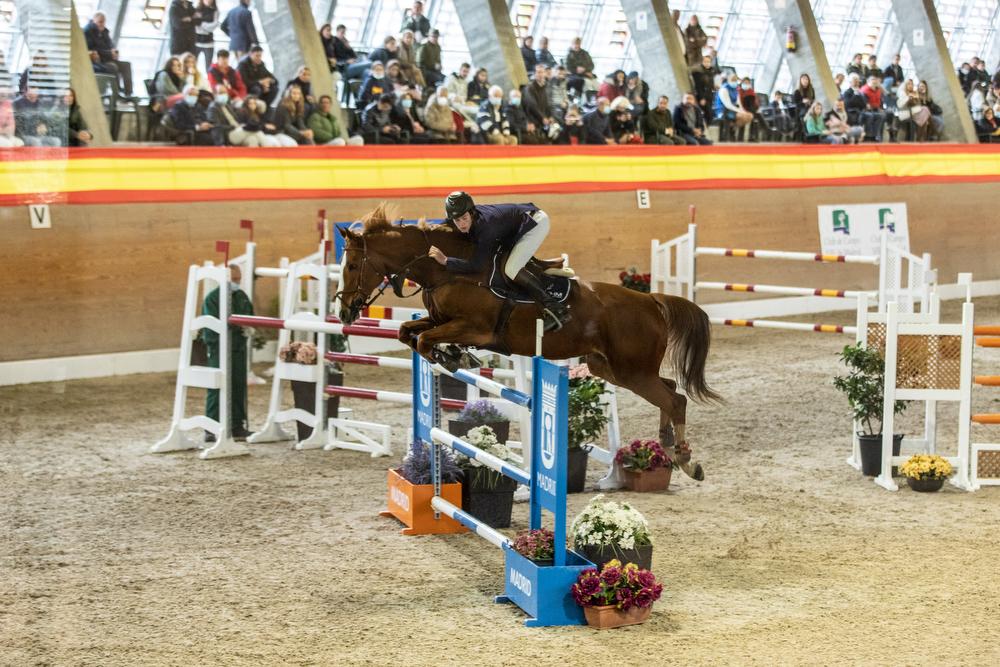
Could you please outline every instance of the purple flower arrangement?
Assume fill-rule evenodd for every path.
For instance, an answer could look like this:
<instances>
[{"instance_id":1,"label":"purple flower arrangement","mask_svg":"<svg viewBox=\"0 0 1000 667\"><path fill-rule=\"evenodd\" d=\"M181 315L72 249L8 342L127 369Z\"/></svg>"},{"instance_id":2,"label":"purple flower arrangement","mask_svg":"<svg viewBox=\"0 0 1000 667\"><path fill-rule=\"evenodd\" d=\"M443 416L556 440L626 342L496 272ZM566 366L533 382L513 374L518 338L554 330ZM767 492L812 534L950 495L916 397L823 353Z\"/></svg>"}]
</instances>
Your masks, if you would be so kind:
<instances>
[{"instance_id":1,"label":"purple flower arrangement","mask_svg":"<svg viewBox=\"0 0 1000 667\"><path fill-rule=\"evenodd\" d=\"M431 448L420 441L413 441L398 471L401 476L412 484L417 485L432 484L431 469ZM441 478L443 483L453 483L462 481L464 475L455 462L449 450L445 449L440 452Z\"/></svg>"},{"instance_id":2,"label":"purple flower arrangement","mask_svg":"<svg viewBox=\"0 0 1000 667\"><path fill-rule=\"evenodd\" d=\"M658 441L654 440L634 440L628 445L619 449L614 460L622 466L635 471L648 471L672 465L672 460L666 453Z\"/></svg>"},{"instance_id":3,"label":"purple flower arrangement","mask_svg":"<svg viewBox=\"0 0 1000 667\"><path fill-rule=\"evenodd\" d=\"M613 606L624 611L634 608L647 608L660 598L663 588L651 571L642 569L633 563L629 563L623 566L619 560L611 560L599 571L592 568L582 572L571 588L572 597L580 607Z\"/></svg>"},{"instance_id":4,"label":"purple flower arrangement","mask_svg":"<svg viewBox=\"0 0 1000 667\"><path fill-rule=\"evenodd\" d=\"M522 530L517 533L512 544L513 549L524 557L534 561L545 561L554 559L554 533L547 529L543 528L532 530Z\"/></svg>"},{"instance_id":5,"label":"purple flower arrangement","mask_svg":"<svg viewBox=\"0 0 1000 667\"><path fill-rule=\"evenodd\" d=\"M467 403L456 418L460 421L483 424L507 421L506 417L504 417L490 401L484 399Z\"/></svg>"}]
</instances>

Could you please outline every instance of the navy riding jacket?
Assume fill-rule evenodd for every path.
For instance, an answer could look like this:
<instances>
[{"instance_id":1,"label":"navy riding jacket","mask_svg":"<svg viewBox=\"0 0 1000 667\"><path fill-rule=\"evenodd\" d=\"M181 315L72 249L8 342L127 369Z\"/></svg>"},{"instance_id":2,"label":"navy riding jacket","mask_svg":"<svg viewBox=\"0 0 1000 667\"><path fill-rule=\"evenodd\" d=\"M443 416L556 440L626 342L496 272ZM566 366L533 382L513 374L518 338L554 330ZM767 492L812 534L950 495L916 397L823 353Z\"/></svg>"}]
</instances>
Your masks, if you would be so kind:
<instances>
[{"instance_id":1,"label":"navy riding jacket","mask_svg":"<svg viewBox=\"0 0 1000 667\"><path fill-rule=\"evenodd\" d=\"M477 273L485 268L499 249L509 250L526 233L537 225L531 217L539 208L530 203L517 204L475 205L472 225L468 233L476 248L472 258L468 260L452 257L447 258L446 270L456 273Z\"/></svg>"}]
</instances>

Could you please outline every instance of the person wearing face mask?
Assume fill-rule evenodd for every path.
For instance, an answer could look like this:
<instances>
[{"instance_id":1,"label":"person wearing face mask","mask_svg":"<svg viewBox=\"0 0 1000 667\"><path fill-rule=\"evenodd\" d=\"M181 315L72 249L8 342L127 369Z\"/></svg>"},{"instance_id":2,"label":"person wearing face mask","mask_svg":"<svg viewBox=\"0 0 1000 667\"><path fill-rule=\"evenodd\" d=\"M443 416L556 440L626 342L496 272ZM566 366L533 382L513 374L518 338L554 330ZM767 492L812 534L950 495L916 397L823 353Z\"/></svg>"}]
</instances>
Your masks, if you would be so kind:
<instances>
[{"instance_id":1,"label":"person wearing face mask","mask_svg":"<svg viewBox=\"0 0 1000 667\"><path fill-rule=\"evenodd\" d=\"M185 88L183 101L175 105L171 108L168 116L173 130L177 132L175 140L178 145L196 145L207 146L216 145L216 138L212 132L213 126L208 109L213 96L208 91L200 91L197 87L189 85Z\"/></svg>"},{"instance_id":2,"label":"person wearing face mask","mask_svg":"<svg viewBox=\"0 0 1000 667\"><path fill-rule=\"evenodd\" d=\"M358 106L364 108L380 97L384 93L391 92L392 86L387 83L385 79L385 68L382 62L374 61L368 75L362 84L358 94Z\"/></svg>"},{"instance_id":3,"label":"person wearing face mask","mask_svg":"<svg viewBox=\"0 0 1000 667\"><path fill-rule=\"evenodd\" d=\"M247 389L248 348L246 329L237 325L229 325L229 372L228 376L230 404L231 434L235 440L244 440L252 433L248 430ZM201 315L218 318L222 289L226 289L230 300L230 314L253 316L254 312L252 303L246 293L241 287L242 274L238 265L229 265L230 283L224 287L217 287L207 294L202 304ZM206 347L209 367L220 368L220 355L219 334L204 327L199 334ZM219 421L219 389L208 389L206 396L206 417ZM214 434L206 433L205 442L216 442Z\"/></svg>"},{"instance_id":4,"label":"person wearing face mask","mask_svg":"<svg viewBox=\"0 0 1000 667\"><path fill-rule=\"evenodd\" d=\"M523 108L521 91L512 88L508 95L507 115L511 133L517 137L520 144L534 145L544 143L538 128L530 119Z\"/></svg>"},{"instance_id":5,"label":"person wearing face mask","mask_svg":"<svg viewBox=\"0 0 1000 667\"><path fill-rule=\"evenodd\" d=\"M732 72L717 92L715 100L715 117L723 120L723 130L728 129L732 130L732 141L745 141L744 128L753 120L753 115L742 108L740 104L739 89L739 77Z\"/></svg>"},{"instance_id":6,"label":"person wearing face mask","mask_svg":"<svg viewBox=\"0 0 1000 667\"><path fill-rule=\"evenodd\" d=\"M400 116L399 124L403 131L410 134L410 144L430 144L436 142L426 128L421 113L421 108L415 93L411 87L402 91L396 110Z\"/></svg>"},{"instance_id":7,"label":"person wearing face mask","mask_svg":"<svg viewBox=\"0 0 1000 667\"><path fill-rule=\"evenodd\" d=\"M614 145L615 141L610 126L610 116L612 109L610 102L606 97L598 97L595 109L589 112L583 116L584 134L584 143L596 145Z\"/></svg>"},{"instance_id":8,"label":"person wearing face mask","mask_svg":"<svg viewBox=\"0 0 1000 667\"><path fill-rule=\"evenodd\" d=\"M500 87L494 85L489 90L487 99L480 105L476 120L482 134L488 144L496 145L513 146L518 144L517 136L512 134L508 115L508 109L503 102L503 92Z\"/></svg>"},{"instance_id":9,"label":"person wearing face mask","mask_svg":"<svg viewBox=\"0 0 1000 667\"><path fill-rule=\"evenodd\" d=\"M436 89L436 94L428 98L424 113L426 125L432 137L438 142L453 143L457 140L457 133L458 129L448 97L447 87L441 86Z\"/></svg>"},{"instance_id":10,"label":"person wearing face mask","mask_svg":"<svg viewBox=\"0 0 1000 667\"><path fill-rule=\"evenodd\" d=\"M673 118L675 132L685 140L688 145L710 145L713 143L706 137L707 129L704 116L700 108L697 104L693 93L686 93L681 104L675 106Z\"/></svg>"},{"instance_id":11,"label":"person wearing face mask","mask_svg":"<svg viewBox=\"0 0 1000 667\"><path fill-rule=\"evenodd\" d=\"M564 66L560 65L553 69L550 68L546 70L547 78L547 93L550 109L554 118L562 124L569 105L568 84L567 70Z\"/></svg>"},{"instance_id":12,"label":"person wearing face mask","mask_svg":"<svg viewBox=\"0 0 1000 667\"><path fill-rule=\"evenodd\" d=\"M259 128L254 132L248 130L240 120L237 112L230 99L225 85L220 84L215 87L215 98L209 109L209 116L213 125L214 144L223 146L227 142L233 146L260 147L263 133Z\"/></svg>"}]
</instances>

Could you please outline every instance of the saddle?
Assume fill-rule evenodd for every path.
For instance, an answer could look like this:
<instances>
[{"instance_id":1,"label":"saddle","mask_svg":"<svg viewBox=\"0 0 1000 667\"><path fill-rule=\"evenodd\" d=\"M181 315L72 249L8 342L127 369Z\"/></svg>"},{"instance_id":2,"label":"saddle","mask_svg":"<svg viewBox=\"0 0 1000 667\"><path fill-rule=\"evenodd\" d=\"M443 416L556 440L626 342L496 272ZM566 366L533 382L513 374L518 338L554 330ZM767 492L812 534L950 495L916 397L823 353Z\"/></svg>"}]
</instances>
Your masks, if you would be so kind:
<instances>
[{"instance_id":1,"label":"saddle","mask_svg":"<svg viewBox=\"0 0 1000 667\"><path fill-rule=\"evenodd\" d=\"M527 267L531 272L540 277L548 295L558 302L563 302L568 299L571 289L572 283L570 279L575 275L571 268L565 267L563 258L557 258L544 260L532 258L529 262ZM535 303L533 299L519 287L508 280L503 268L509 253L498 251L494 256L488 280L488 289L498 298L511 301L517 303Z\"/></svg>"}]
</instances>

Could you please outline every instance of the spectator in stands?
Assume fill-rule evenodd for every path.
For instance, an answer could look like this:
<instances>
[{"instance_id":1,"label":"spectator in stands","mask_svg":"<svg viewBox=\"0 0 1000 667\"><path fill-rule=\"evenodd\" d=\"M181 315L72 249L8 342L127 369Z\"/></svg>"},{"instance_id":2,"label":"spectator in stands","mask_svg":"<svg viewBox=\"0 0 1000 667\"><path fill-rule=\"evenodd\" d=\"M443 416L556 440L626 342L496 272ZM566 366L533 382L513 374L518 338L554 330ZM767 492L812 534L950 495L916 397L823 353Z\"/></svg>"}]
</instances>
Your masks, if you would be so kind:
<instances>
[{"instance_id":1,"label":"spectator in stands","mask_svg":"<svg viewBox=\"0 0 1000 667\"><path fill-rule=\"evenodd\" d=\"M417 58L417 64L419 67L427 86L430 87L438 85L444 78L442 71L441 50L439 40L439 31L436 29L432 29L426 41L421 45Z\"/></svg>"},{"instance_id":2,"label":"spectator in stands","mask_svg":"<svg viewBox=\"0 0 1000 667\"><path fill-rule=\"evenodd\" d=\"M231 104L239 104L247 95L247 89L238 71L231 67L229 63L229 52L221 48L216 55L216 61L208 71L208 77L209 83L213 90L217 90L218 85L223 85L226 89L226 93Z\"/></svg>"},{"instance_id":3,"label":"spectator in stands","mask_svg":"<svg viewBox=\"0 0 1000 667\"><path fill-rule=\"evenodd\" d=\"M616 144L637 144L642 143L642 137L638 132L636 123L632 115L632 106L626 97L619 97L611 102L612 113L609 118L609 126Z\"/></svg>"},{"instance_id":4,"label":"spectator in stands","mask_svg":"<svg viewBox=\"0 0 1000 667\"><path fill-rule=\"evenodd\" d=\"M479 111L479 105L467 100L469 74L472 66L468 63L462 63L457 72L453 72L447 78L444 85L448 90L448 95L453 108L461 114L470 130L474 134L478 133L478 126L476 122Z\"/></svg>"},{"instance_id":5,"label":"spectator in stands","mask_svg":"<svg viewBox=\"0 0 1000 667\"><path fill-rule=\"evenodd\" d=\"M701 26L697 15L692 15L689 20L689 24L685 29L684 34L685 38L686 60L688 67L695 66L700 62L703 48L707 45L708 38Z\"/></svg>"},{"instance_id":6,"label":"spectator in stands","mask_svg":"<svg viewBox=\"0 0 1000 667\"><path fill-rule=\"evenodd\" d=\"M346 36L346 26L341 24L336 27L336 33L333 39L333 54L337 62L337 66L346 80L362 78L368 70L370 62L366 60L362 60L354 50Z\"/></svg>"},{"instance_id":7,"label":"spectator in stands","mask_svg":"<svg viewBox=\"0 0 1000 667\"><path fill-rule=\"evenodd\" d=\"M566 68L560 65L551 70L547 70L547 91L551 112L554 118L562 123L569 104L569 99L567 85L568 81Z\"/></svg>"},{"instance_id":8,"label":"spectator in stands","mask_svg":"<svg viewBox=\"0 0 1000 667\"><path fill-rule=\"evenodd\" d=\"M798 85L796 89L793 93L793 98L797 111L797 116L802 117L809 112L816 99L815 89L812 85L810 76L806 73L801 73Z\"/></svg>"},{"instance_id":9,"label":"spectator in stands","mask_svg":"<svg viewBox=\"0 0 1000 667\"><path fill-rule=\"evenodd\" d=\"M740 82L739 94L741 107L748 112L755 115L759 110L759 103L755 89L754 91L752 80L748 77L744 77Z\"/></svg>"},{"instance_id":10,"label":"spectator in stands","mask_svg":"<svg viewBox=\"0 0 1000 667\"><path fill-rule=\"evenodd\" d=\"M843 72L839 72L834 75L834 80L835 86L838 92L843 92L847 84L846 81L846 76Z\"/></svg>"},{"instance_id":11,"label":"spectator in stands","mask_svg":"<svg viewBox=\"0 0 1000 667\"><path fill-rule=\"evenodd\" d=\"M863 126L861 115L865 110L867 104L867 100L861 90L861 80L859 74L852 73L848 76L849 86L841 96L844 101L850 124Z\"/></svg>"},{"instance_id":12,"label":"spectator in stands","mask_svg":"<svg viewBox=\"0 0 1000 667\"><path fill-rule=\"evenodd\" d=\"M573 145L577 145L585 142L586 131L584 126L583 117L580 107L576 104L570 104L566 110L563 121L569 143Z\"/></svg>"},{"instance_id":13,"label":"spectator in stands","mask_svg":"<svg viewBox=\"0 0 1000 667\"><path fill-rule=\"evenodd\" d=\"M968 101L973 121L977 122L983 118L983 110L986 105L986 98L987 90L986 85L978 81L974 81L972 85L971 90L968 96Z\"/></svg>"},{"instance_id":14,"label":"spectator in stands","mask_svg":"<svg viewBox=\"0 0 1000 667\"><path fill-rule=\"evenodd\" d=\"M522 99L525 113L529 121L541 130L541 135L544 143L555 142L560 139L562 132L562 127L555 118L550 105L547 86L548 74L545 66L541 64L536 64L532 80L523 90Z\"/></svg>"},{"instance_id":15,"label":"spectator in stands","mask_svg":"<svg viewBox=\"0 0 1000 667\"><path fill-rule=\"evenodd\" d=\"M194 51L197 45L195 28L200 17L194 5L188 0L172 0L168 12L170 28L170 54L177 55Z\"/></svg>"},{"instance_id":16,"label":"spectator in stands","mask_svg":"<svg viewBox=\"0 0 1000 667\"><path fill-rule=\"evenodd\" d=\"M841 143L850 143L855 144L859 143L863 140L864 132L863 128L859 124L852 125L849 121L848 114L843 99L839 99L835 101L834 108L825 115L824 119L826 126L830 131L834 135L841 138Z\"/></svg>"},{"instance_id":17,"label":"spectator in stands","mask_svg":"<svg viewBox=\"0 0 1000 667\"><path fill-rule=\"evenodd\" d=\"M261 99L270 107L278 95L277 79L267 68L263 61L263 49L258 45L250 47L249 54L241 59L238 66L239 73L249 93Z\"/></svg>"},{"instance_id":18,"label":"spectator in stands","mask_svg":"<svg viewBox=\"0 0 1000 667\"><path fill-rule=\"evenodd\" d=\"M584 143L595 145L615 145L615 140L611 130L609 117L612 111L611 105L608 99L604 97L598 97L594 109L583 116Z\"/></svg>"},{"instance_id":19,"label":"spectator in stands","mask_svg":"<svg viewBox=\"0 0 1000 667\"><path fill-rule=\"evenodd\" d=\"M523 108L521 91L512 88L508 95L508 103L507 112L508 120L512 134L518 137L520 144L536 145L545 142L539 128L528 118Z\"/></svg>"},{"instance_id":20,"label":"spectator in stands","mask_svg":"<svg viewBox=\"0 0 1000 667\"><path fill-rule=\"evenodd\" d=\"M249 8L250 0L239 0L238 4L230 10L221 26L222 31L230 37L229 49L238 60L248 53L252 53L254 47L259 47L259 41L254 26L252 13ZM274 93L278 91L275 84Z\"/></svg>"},{"instance_id":21,"label":"spectator in stands","mask_svg":"<svg viewBox=\"0 0 1000 667\"><path fill-rule=\"evenodd\" d=\"M449 103L447 87L441 86L436 89L436 95L429 95L424 110L424 117L426 126L432 137L437 141L448 143L454 143L457 139L457 126Z\"/></svg>"},{"instance_id":22,"label":"spectator in stands","mask_svg":"<svg viewBox=\"0 0 1000 667\"><path fill-rule=\"evenodd\" d=\"M314 145L313 134L306 121L305 99L301 89L296 85L290 85L285 91L281 101L275 109L274 124L278 127L280 134L290 137L299 145Z\"/></svg>"},{"instance_id":23,"label":"spectator in stands","mask_svg":"<svg viewBox=\"0 0 1000 667\"><path fill-rule=\"evenodd\" d=\"M131 97L133 89L131 63L120 60L118 51L106 26L106 15L101 12L96 12L83 31L87 46L92 58L96 55L103 67L120 80L123 93L125 97Z\"/></svg>"},{"instance_id":24,"label":"spectator in stands","mask_svg":"<svg viewBox=\"0 0 1000 667\"><path fill-rule=\"evenodd\" d=\"M902 123L907 123L914 128L915 132L907 138L912 141L925 141L930 118L930 111L920 101L916 92L915 86L912 80L906 80L898 93L896 103L896 116Z\"/></svg>"},{"instance_id":25,"label":"spectator in stands","mask_svg":"<svg viewBox=\"0 0 1000 667\"><path fill-rule=\"evenodd\" d=\"M311 72L309 68L305 66L300 66L296 73L296 77L287 83L285 87L286 91L291 85L297 85L300 89L303 95L306 107L305 112L307 117L313 110L316 105L316 100L312 93L311 82Z\"/></svg>"},{"instance_id":26,"label":"spectator in stands","mask_svg":"<svg viewBox=\"0 0 1000 667\"><path fill-rule=\"evenodd\" d=\"M178 145L192 145L209 146L216 145L217 136L213 136L213 126L209 112L209 108L212 98L211 94L206 91L201 91L193 85L186 85L183 91L184 96L182 102L174 105L170 110L168 117L172 127L176 132L175 140Z\"/></svg>"},{"instance_id":27,"label":"spectator in stands","mask_svg":"<svg viewBox=\"0 0 1000 667\"><path fill-rule=\"evenodd\" d=\"M399 46L395 38L391 35L384 38L383 42L383 46L375 49L369 54L369 60L373 63L377 61L386 64L391 60L398 59Z\"/></svg>"},{"instance_id":28,"label":"spectator in stands","mask_svg":"<svg viewBox=\"0 0 1000 667\"><path fill-rule=\"evenodd\" d=\"M558 64L548 47L549 41L547 37L544 36L539 39L539 48L536 50L535 55L536 62L545 65L550 68L555 68Z\"/></svg>"},{"instance_id":29,"label":"spectator in stands","mask_svg":"<svg viewBox=\"0 0 1000 667\"><path fill-rule=\"evenodd\" d=\"M211 90L209 82L206 76L199 71L197 64L197 57L191 52L180 55L184 77L185 84L194 86L201 90Z\"/></svg>"},{"instance_id":30,"label":"spectator in stands","mask_svg":"<svg viewBox=\"0 0 1000 667\"><path fill-rule=\"evenodd\" d=\"M986 99L986 104L994 108L994 111L997 111L996 107L1000 104L1000 82L993 84L988 93Z\"/></svg>"},{"instance_id":31,"label":"spectator in stands","mask_svg":"<svg viewBox=\"0 0 1000 667\"><path fill-rule=\"evenodd\" d=\"M261 147L280 147L281 143L277 137L277 126L268 121L268 110L266 104L261 100L252 95L248 95L244 100L242 106L236 109L237 113L237 118L246 132L255 136Z\"/></svg>"},{"instance_id":32,"label":"spectator in stands","mask_svg":"<svg viewBox=\"0 0 1000 667\"><path fill-rule=\"evenodd\" d=\"M338 119L333 112L332 98L328 95L321 95L317 108L308 116L307 124L312 133L313 142L318 145L342 146L349 145L363 145L363 139L359 136L350 137L347 141L342 137Z\"/></svg>"},{"instance_id":33,"label":"spectator in stands","mask_svg":"<svg viewBox=\"0 0 1000 667\"><path fill-rule=\"evenodd\" d=\"M412 9L405 11L400 28L401 32L407 30L412 31L419 40L429 36L431 32L431 25L429 20L423 13L423 2L419 0L413 3Z\"/></svg>"},{"instance_id":34,"label":"spectator in stands","mask_svg":"<svg viewBox=\"0 0 1000 667\"><path fill-rule=\"evenodd\" d=\"M366 144L394 144L407 143L407 139L402 132L402 127L407 121L395 107L393 94L384 93L366 107L362 114L362 133Z\"/></svg>"},{"instance_id":35,"label":"spectator in stands","mask_svg":"<svg viewBox=\"0 0 1000 667\"><path fill-rule=\"evenodd\" d=\"M901 59L901 55L898 53L893 56L892 63L883 70L882 75L883 81L891 77L898 85L904 80L904 75L903 70L900 64Z\"/></svg>"},{"instance_id":36,"label":"spectator in stands","mask_svg":"<svg viewBox=\"0 0 1000 667\"><path fill-rule=\"evenodd\" d=\"M322 25L319 32L322 46L331 72L338 71L342 72L346 67L346 63L343 64L339 63L336 53L336 48L335 41L331 24L327 23Z\"/></svg>"},{"instance_id":37,"label":"spectator in stands","mask_svg":"<svg viewBox=\"0 0 1000 667\"><path fill-rule=\"evenodd\" d=\"M414 33L410 30L404 30L400 36L399 47L397 53L397 59L400 68L408 81L422 87L426 85L423 74L418 66L417 59L417 52L414 37Z\"/></svg>"},{"instance_id":38,"label":"spectator in stands","mask_svg":"<svg viewBox=\"0 0 1000 667\"><path fill-rule=\"evenodd\" d=\"M683 102L675 107L673 117L675 132L685 140L688 145L711 145L711 141L707 137L707 128L705 122L705 117L697 104L693 93L685 93Z\"/></svg>"},{"instance_id":39,"label":"spectator in stands","mask_svg":"<svg viewBox=\"0 0 1000 667\"><path fill-rule=\"evenodd\" d=\"M88 130L77 103L74 89L68 88L60 99L49 118L52 123L52 135L58 137L66 137L67 145L71 147L86 147L92 139L92 135Z\"/></svg>"},{"instance_id":40,"label":"spectator in stands","mask_svg":"<svg viewBox=\"0 0 1000 667\"><path fill-rule=\"evenodd\" d=\"M391 93L393 89L393 84L385 81L385 68L382 62L377 61L373 61L368 75L362 84L358 97L358 106L364 108L375 102L380 96L386 93Z\"/></svg>"},{"instance_id":41,"label":"spectator in stands","mask_svg":"<svg viewBox=\"0 0 1000 667\"><path fill-rule=\"evenodd\" d=\"M862 77L864 73L863 56L861 53L855 53L851 62L847 65L846 70L848 77L852 74L856 74L860 77Z\"/></svg>"},{"instance_id":42,"label":"spectator in stands","mask_svg":"<svg viewBox=\"0 0 1000 667\"><path fill-rule=\"evenodd\" d=\"M959 66L958 76L959 82L964 94L967 96L971 93L972 86L976 79L976 77L972 72L972 67L969 62L964 62Z\"/></svg>"},{"instance_id":43,"label":"spectator in stands","mask_svg":"<svg viewBox=\"0 0 1000 667\"><path fill-rule=\"evenodd\" d=\"M490 86L488 79L488 71L484 68L479 68L474 77L468 84L466 99L471 103L475 103L480 105L488 98Z\"/></svg>"},{"instance_id":44,"label":"spectator in stands","mask_svg":"<svg viewBox=\"0 0 1000 667\"><path fill-rule=\"evenodd\" d=\"M404 132L409 132L409 144L426 144L435 143L434 139L425 127L421 108L418 103L420 98L410 88L400 94L397 109L402 120L400 126Z\"/></svg>"},{"instance_id":45,"label":"spectator in stands","mask_svg":"<svg viewBox=\"0 0 1000 667\"><path fill-rule=\"evenodd\" d=\"M866 139L870 139L877 143L881 143L883 130L886 118L882 100L881 82L878 76L874 75L869 77L866 85L861 87L860 91L866 102L865 109L861 116L862 125L864 126Z\"/></svg>"},{"instance_id":46,"label":"spectator in stands","mask_svg":"<svg viewBox=\"0 0 1000 667\"><path fill-rule=\"evenodd\" d=\"M734 136L737 141L744 141L744 128L752 122L753 114L745 110L740 106L739 85L739 76L733 71L716 94L714 109L715 117L721 119L735 128Z\"/></svg>"},{"instance_id":47,"label":"spectator in stands","mask_svg":"<svg viewBox=\"0 0 1000 667\"><path fill-rule=\"evenodd\" d=\"M864 69L863 76L866 80L874 75L880 79L882 78L882 71L877 64L877 58L875 54L873 54L868 57L866 65Z\"/></svg>"},{"instance_id":48,"label":"spectator in stands","mask_svg":"<svg viewBox=\"0 0 1000 667\"><path fill-rule=\"evenodd\" d=\"M24 146L24 141L17 136L17 127L14 113L13 104L10 98L12 92L5 81L0 79L0 148L12 148Z\"/></svg>"},{"instance_id":49,"label":"spectator in stands","mask_svg":"<svg viewBox=\"0 0 1000 667\"><path fill-rule=\"evenodd\" d=\"M626 74L622 69L616 70L604 80L599 87L598 92L598 96L613 100L618 97L627 95L626 84Z\"/></svg>"},{"instance_id":50,"label":"spectator in stands","mask_svg":"<svg viewBox=\"0 0 1000 667\"><path fill-rule=\"evenodd\" d=\"M1000 143L1000 121L997 120L995 112L992 108L988 107L983 111L983 118L975 124L978 138L981 143Z\"/></svg>"},{"instance_id":51,"label":"spectator in stands","mask_svg":"<svg viewBox=\"0 0 1000 667\"><path fill-rule=\"evenodd\" d=\"M836 133L827 127L823 117L823 108L821 102L814 102L804 117L805 143L813 143L840 144L844 142L844 136Z\"/></svg>"},{"instance_id":52,"label":"spectator in stands","mask_svg":"<svg viewBox=\"0 0 1000 667\"><path fill-rule=\"evenodd\" d=\"M508 117L508 110L503 100L503 92L501 86L491 86L488 92L488 96L480 106L476 121L486 142L495 145L513 146L518 144L518 138L512 133Z\"/></svg>"},{"instance_id":53,"label":"spectator in stands","mask_svg":"<svg viewBox=\"0 0 1000 667\"><path fill-rule=\"evenodd\" d=\"M404 72L397 60L390 60L386 65L386 82L391 88L394 93L397 94L404 89L412 88L419 90L421 88L414 81L404 74Z\"/></svg>"},{"instance_id":54,"label":"spectator in stands","mask_svg":"<svg viewBox=\"0 0 1000 667\"><path fill-rule=\"evenodd\" d=\"M685 145L686 141L675 133L672 114L669 105L669 98L662 94L657 101L657 105L646 114L643 120L642 125L644 143L655 145Z\"/></svg>"},{"instance_id":55,"label":"spectator in stands","mask_svg":"<svg viewBox=\"0 0 1000 667\"><path fill-rule=\"evenodd\" d=\"M701 60L701 64L690 68L695 93L697 102L703 113L707 117L714 101L715 91L714 81L716 76L720 74L719 70L714 66L710 55L704 55Z\"/></svg>"},{"instance_id":56,"label":"spectator in stands","mask_svg":"<svg viewBox=\"0 0 1000 667\"><path fill-rule=\"evenodd\" d=\"M535 70L535 66L537 62L535 51L533 47L533 38L530 34L522 38L522 46L520 47L520 51L524 66L527 73L530 78Z\"/></svg>"},{"instance_id":57,"label":"spectator in stands","mask_svg":"<svg viewBox=\"0 0 1000 667\"><path fill-rule=\"evenodd\" d=\"M213 62L215 40L214 33L220 24L220 13L216 4L216 0L199 0L196 11L200 18L195 27L195 55L204 55L204 62L207 70Z\"/></svg>"},{"instance_id":58,"label":"spectator in stands","mask_svg":"<svg viewBox=\"0 0 1000 667\"><path fill-rule=\"evenodd\" d=\"M674 9L671 14L673 28L677 34L679 43L683 52L684 60L687 63L687 38L684 30L680 25L681 11Z\"/></svg>"},{"instance_id":59,"label":"spectator in stands","mask_svg":"<svg viewBox=\"0 0 1000 667\"><path fill-rule=\"evenodd\" d=\"M633 118L637 120L644 115L649 107L649 87L647 83L640 78L638 71L633 71L628 74L625 89L625 95L633 107L632 113Z\"/></svg>"},{"instance_id":60,"label":"spectator in stands","mask_svg":"<svg viewBox=\"0 0 1000 667\"><path fill-rule=\"evenodd\" d=\"M212 124L213 140L216 145L220 146L228 144L234 146L257 147L262 146L263 133L262 128L259 124L254 127L257 129L249 129L241 120L238 112L229 97L228 90L224 84L220 84L215 87L215 97L208 111L210 120Z\"/></svg>"},{"instance_id":61,"label":"spectator in stands","mask_svg":"<svg viewBox=\"0 0 1000 667\"><path fill-rule=\"evenodd\" d=\"M927 81L921 80L917 85L917 96L920 101L930 112L930 123L927 135L927 140L936 140L941 138L944 124L943 117L943 110L932 98L929 92L929 87Z\"/></svg>"},{"instance_id":62,"label":"spectator in stands","mask_svg":"<svg viewBox=\"0 0 1000 667\"><path fill-rule=\"evenodd\" d=\"M55 73L49 65L47 56L44 50L40 49L33 56L31 65L20 74L18 92L22 95L26 92L29 86L35 88L41 98L55 96L58 80Z\"/></svg>"},{"instance_id":63,"label":"spectator in stands","mask_svg":"<svg viewBox=\"0 0 1000 667\"><path fill-rule=\"evenodd\" d=\"M168 110L184 98L183 92L185 84L185 80L182 63L178 57L172 56L167 61L164 66L157 74L154 81L154 87L157 95Z\"/></svg>"},{"instance_id":64,"label":"spectator in stands","mask_svg":"<svg viewBox=\"0 0 1000 667\"><path fill-rule=\"evenodd\" d=\"M973 78L980 83L989 85L991 79L987 70L985 61L975 56L972 60L973 71L972 72Z\"/></svg>"},{"instance_id":65,"label":"spectator in stands","mask_svg":"<svg viewBox=\"0 0 1000 667\"><path fill-rule=\"evenodd\" d=\"M565 64L569 73L568 88L578 96L582 96L584 90L597 90L598 83L594 74L594 63L589 53L582 48L582 40L579 36L573 39L565 60Z\"/></svg>"}]
</instances>

